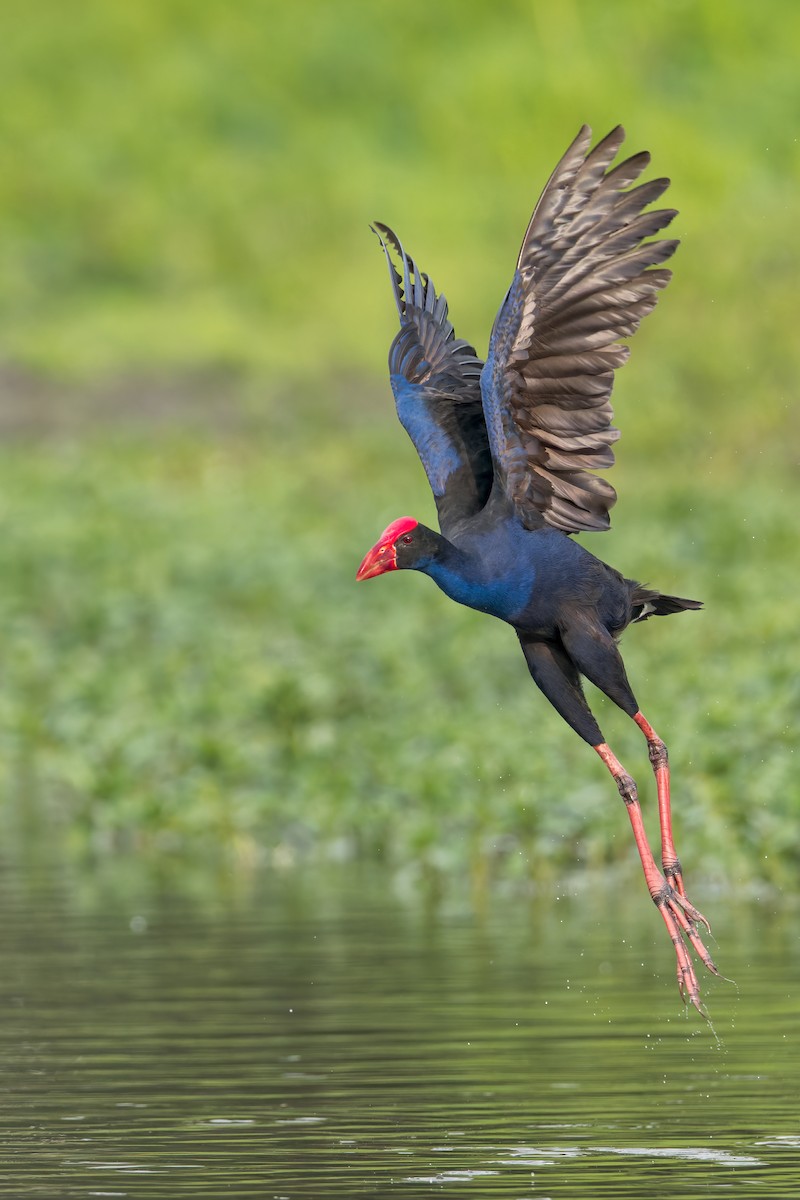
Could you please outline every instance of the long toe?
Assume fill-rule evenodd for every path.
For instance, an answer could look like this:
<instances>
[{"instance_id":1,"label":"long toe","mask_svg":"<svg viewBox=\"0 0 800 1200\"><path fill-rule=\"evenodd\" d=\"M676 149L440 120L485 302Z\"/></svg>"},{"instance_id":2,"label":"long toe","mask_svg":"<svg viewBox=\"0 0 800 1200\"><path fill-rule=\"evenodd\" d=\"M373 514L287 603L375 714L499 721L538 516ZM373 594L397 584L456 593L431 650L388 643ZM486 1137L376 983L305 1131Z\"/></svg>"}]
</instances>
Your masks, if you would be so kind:
<instances>
[{"instance_id":1,"label":"long toe","mask_svg":"<svg viewBox=\"0 0 800 1200\"><path fill-rule=\"evenodd\" d=\"M711 935L711 929L710 924L703 914L689 901L684 892L678 892L673 889L673 893L671 899L675 906L683 912L690 922L696 925L703 925L708 935Z\"/></svg>"},{"instance_id":2,"label":"long toe","mask_svg":"<svg viewBox=\"0 0 800 1200\"><path fill-rule=\"evenodd\" d=\"M710 972L719 976L720 973L697 930L697 922L703 922L710 933L708 924L704 917L683 898L674 893L666 903L683 933L690 942L698 956Z\"/></svg>"},{"instance_id":3,"label":"long toe","mask_svg":"<svg viewBox=\"0 0 800 1200\"><path fill-rule=\"evenodd\" d=\"M707 1017L701 998L700 989L687 947L683 939L684 923L688 926L688 922L683 915L679 918L675 910L671 897L668 895L656 904L665 923L675 950L679 992L684 1003L691 1003L703 1016Z\"/></svg>"}]
</instances>

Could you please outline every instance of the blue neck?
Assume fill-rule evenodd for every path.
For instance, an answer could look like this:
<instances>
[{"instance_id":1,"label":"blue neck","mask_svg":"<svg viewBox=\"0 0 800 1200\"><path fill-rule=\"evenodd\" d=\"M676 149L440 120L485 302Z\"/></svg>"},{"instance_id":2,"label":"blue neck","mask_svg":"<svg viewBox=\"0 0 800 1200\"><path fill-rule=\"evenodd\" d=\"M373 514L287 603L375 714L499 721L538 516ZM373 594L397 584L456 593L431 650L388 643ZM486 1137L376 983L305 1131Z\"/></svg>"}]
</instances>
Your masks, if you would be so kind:
<instances>
[{"instance_id":1,"label":"blue neck","mask_svg":"<svg viewBox=\"0 0 800 1200\"><path fill-rule=\"evenodd\" d=\"M479 571L478 564L453 547L448 549L448 553L426 563L420 563L418 569L429 575L445 594L455 601L471 608L494 615L504 620L510 620L524 608L530 597L533 581L530 569L519 573L502 574L493 578L487 578Z\"/></svg>"}]
</instances>

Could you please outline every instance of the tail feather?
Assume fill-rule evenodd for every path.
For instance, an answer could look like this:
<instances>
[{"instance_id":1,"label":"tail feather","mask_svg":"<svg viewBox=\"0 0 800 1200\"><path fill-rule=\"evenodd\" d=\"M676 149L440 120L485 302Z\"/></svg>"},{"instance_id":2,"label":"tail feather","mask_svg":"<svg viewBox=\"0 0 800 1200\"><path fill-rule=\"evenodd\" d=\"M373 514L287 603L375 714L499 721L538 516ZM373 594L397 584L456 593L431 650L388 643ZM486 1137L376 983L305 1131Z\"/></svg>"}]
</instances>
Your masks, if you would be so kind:
<instances>
[{"instance_id":1,"label":"tail feather","mask_svg":"<svg viewBox=\"0 0 800 1200\"><path fill-rule=\"evenodd\" d=\"M683 611L701 609L704 604L700 601L668 595L646 588L639 584L631 581L632 622L643 621L654 615L669 615Z\"/></svg>"}]
</instances>

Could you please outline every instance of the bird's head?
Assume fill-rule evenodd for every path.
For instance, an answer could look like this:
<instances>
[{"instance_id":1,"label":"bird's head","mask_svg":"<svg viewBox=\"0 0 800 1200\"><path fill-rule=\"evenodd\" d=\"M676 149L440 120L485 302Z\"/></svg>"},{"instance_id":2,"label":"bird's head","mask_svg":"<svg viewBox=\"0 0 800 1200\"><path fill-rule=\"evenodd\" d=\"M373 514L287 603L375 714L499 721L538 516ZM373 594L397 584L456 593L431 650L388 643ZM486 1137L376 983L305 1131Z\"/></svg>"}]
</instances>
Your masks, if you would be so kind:
<instances>
[{"instance_id":1,"label":"bird's head","mask_svg":"<svg viewBox=\"0 0 800 1200\"><path fill-rule=\"evenodd\" d=\"M384 531L378 540L365 556L356 575L356 580L361 581L396 569L419 569L434 556L439 536L413 518L406 516L393 521Z\"/></svg>"}]
</instances>

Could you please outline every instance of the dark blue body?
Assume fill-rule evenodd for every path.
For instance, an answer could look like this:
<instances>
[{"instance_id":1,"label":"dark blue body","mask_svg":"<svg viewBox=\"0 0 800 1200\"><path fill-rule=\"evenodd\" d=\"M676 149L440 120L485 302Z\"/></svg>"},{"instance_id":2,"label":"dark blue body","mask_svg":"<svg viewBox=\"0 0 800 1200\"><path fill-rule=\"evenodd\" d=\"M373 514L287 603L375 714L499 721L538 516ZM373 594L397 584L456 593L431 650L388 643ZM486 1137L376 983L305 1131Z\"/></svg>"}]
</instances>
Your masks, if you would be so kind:
<instances>
[{"instance_id":1,"label":"dark blue body","mask_svg":"<svg viewBox=\"0 0 800 1200\"><path fill-rule=\"evenodd\" d=\"M446 544L433 558L419 561L416 568L427 573L450 598L462 604L494 616L527 633L546 638L557 637L564 622L579 613L591 611L610 633L621 632L631 619L631 583L565 534L549 528L528 530L511 514L486 521L482 515L449 530Z\"/></svg>"}]
</instances>

